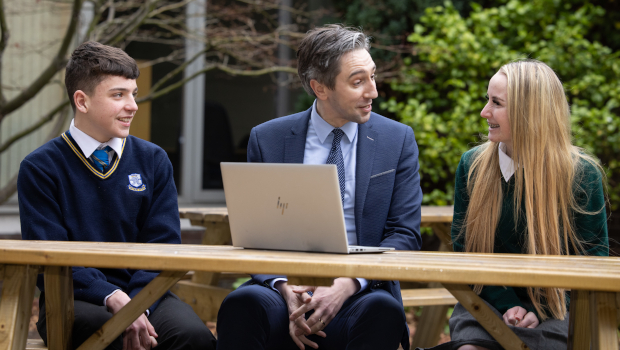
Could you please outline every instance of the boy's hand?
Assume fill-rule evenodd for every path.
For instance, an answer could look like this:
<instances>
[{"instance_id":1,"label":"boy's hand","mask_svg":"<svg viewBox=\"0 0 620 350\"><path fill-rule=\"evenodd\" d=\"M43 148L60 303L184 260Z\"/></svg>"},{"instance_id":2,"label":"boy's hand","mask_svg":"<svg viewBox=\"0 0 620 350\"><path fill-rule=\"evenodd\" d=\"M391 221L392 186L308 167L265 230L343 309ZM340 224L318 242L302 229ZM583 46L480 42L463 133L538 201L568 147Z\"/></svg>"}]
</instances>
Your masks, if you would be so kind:
<instances>
[{"instance_id":1,"label":"boy's hand","mask_svg":"<svg viewBox=\"0 0 620 350\"><path fill-rule=\"evenodd\" d=\"M123 334L123 350L148 350L158 345L156 339L158 336L149 321L146 315L142 314L130 325L126 329ZM113 314L117 313L131 300L127 294L121 291L118 291L108 298L106 304L107 306Z\"/></svg>"}]
</instances>

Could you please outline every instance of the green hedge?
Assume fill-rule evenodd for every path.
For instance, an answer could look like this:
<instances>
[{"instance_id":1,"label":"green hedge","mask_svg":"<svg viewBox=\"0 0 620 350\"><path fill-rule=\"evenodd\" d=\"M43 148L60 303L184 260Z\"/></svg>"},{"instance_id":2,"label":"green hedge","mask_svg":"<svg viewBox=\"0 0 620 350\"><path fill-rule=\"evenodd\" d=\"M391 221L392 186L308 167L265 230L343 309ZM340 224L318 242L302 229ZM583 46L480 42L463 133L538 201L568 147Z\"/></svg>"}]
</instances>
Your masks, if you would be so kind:
<instances>
[{"instance_id":1,"label":"green hedge","mask_svg":"<svg viewBox=\"0 0 620 350\"><path fill-rule=\"evenodd\" d=\"M396 114L400 121L413 127L420 151L420 170L425 204L445 205L452 204L455 171L461 154L480 142L480 133L486 133L486 123L479 114L486 102L484 98L489 80L502 65L515 59L528 57L544 61L554 69L564 84L572 111L574 143L589 150L599 157L608 171L610 198L613 210L620 208L620 132L620 63L619 54L596 42L591 42L584 38L592 27L605 14L602 8L587 3L576 11L569 9L561 0L538 0L528 1L512 0L499 7L484 9L473 3L469 18L462 18L452 4L447 1L443 7L428 8L408 39L415 44L414 55L409 58L402 78L392 83L391 88L400 93L400 97L393 97L380 106Z\"/></svg>"}]
</instances>

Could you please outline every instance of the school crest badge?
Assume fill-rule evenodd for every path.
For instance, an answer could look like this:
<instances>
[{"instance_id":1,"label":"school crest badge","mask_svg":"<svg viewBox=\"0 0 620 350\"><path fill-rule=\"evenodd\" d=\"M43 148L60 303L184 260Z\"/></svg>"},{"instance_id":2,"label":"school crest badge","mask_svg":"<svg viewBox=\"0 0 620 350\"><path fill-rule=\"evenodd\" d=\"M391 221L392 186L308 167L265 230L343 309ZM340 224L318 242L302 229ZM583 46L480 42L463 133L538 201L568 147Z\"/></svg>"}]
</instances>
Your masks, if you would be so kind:
<instances>
[{"instance_id":1,"label":"school crest badge","mask_svg":"<svg viewBox=\"0 0 620 350\"><path fill-rule=\"evenodd\" d=\"M129 180L129 183L128 188L133 191L144 191L146 188L142 181L141 176L140 174L132 174L128 176Z\"/></svg>"}]
</instances>

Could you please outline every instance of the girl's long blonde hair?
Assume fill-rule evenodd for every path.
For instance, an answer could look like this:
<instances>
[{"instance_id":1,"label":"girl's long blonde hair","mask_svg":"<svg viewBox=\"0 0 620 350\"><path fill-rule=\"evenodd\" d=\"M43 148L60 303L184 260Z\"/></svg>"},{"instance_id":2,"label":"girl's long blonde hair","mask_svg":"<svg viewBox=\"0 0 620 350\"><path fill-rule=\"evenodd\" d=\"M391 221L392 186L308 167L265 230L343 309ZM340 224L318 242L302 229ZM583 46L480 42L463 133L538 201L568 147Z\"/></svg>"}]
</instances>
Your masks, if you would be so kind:
<instances>
[{"instance_id":1,"label":"girl's long blonde hair","mask_svg":"<svg viewBox=\"0 0 620 350\"><path fill-rule=\"evenodd\" d=\"M514 218L516 230L519 220L525 220L527 228L524 253L536 255L568 255L571 249L576 253L584 252L583 244L574 228L573 213L595 214L580 208L576 200L574 191L579 191L579 177L586 162L594 165L604 178L604 172L596 159L588 155L581 149L572 145L570 111L562 84L552 69L542 62L534 60L522 60L509 63L500 68L499 72L507 77L507 113L511 127L512 159L515 165ZM479 147L468 173L468 191L470 199L461 234L465 234L465 247L467 252L493 253L495 235L501 213L503 199L499 161L498 143L488 141ZM557 288L530 288L528 294L541 318L546 320L548 311L555 319L564 319L566 313L565 290ZM479 294L483 287L478 284L474 289Z\"/></svg>"}]
</instances>

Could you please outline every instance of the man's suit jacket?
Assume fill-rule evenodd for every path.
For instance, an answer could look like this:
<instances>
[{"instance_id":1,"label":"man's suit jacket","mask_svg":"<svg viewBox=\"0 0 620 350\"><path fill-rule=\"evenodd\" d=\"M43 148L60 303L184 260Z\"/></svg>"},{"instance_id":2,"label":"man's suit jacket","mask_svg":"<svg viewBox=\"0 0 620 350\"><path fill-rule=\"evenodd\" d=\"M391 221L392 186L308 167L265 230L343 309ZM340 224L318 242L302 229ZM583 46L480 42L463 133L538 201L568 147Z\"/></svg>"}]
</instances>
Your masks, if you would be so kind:
<instances>
[{"instance_id":1,"label":"man's suit jacket","mask_svg":"<svg viewBox=\"0 0 620 350\"><path fill-rule=\"evenodd\" d=\"M404 125L372 112L369 121L359 125L357 139L356 179L355 198L355 220L358 245L392 247L398 250L419 250L421 246L420 228L422 195L419 176L418 150L412 129ZM283 163L303 163L307 131L311 113L310 110L272 120L252 128L248 146L248 162ZM369 289L380 288L386 290L402 304L399 283L395 281L369 281ZM268 280L283 276L267 275L253 275L252 284L265 284Z\"/></svg>"}]
</instances>

